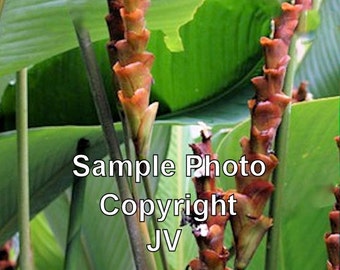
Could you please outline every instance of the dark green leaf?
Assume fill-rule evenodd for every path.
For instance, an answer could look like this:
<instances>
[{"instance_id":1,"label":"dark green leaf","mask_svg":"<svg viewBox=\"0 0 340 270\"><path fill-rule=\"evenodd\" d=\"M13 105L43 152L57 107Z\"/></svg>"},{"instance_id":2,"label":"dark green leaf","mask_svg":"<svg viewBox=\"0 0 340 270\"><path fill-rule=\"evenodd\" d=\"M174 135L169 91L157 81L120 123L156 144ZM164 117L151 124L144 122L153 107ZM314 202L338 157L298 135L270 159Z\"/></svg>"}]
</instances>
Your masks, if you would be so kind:
<instances>
[{"instance_id":1,"label":"dark green leaf","mask_svg":"<svg viewBox=\"0 0 340 270\"><path fill-rule=\"evenodd\" d=\"M155 82L152 89L152 99L160 102L159 115L167 114L166 119L174 123L192 123L198 120L205 120L212 124L225 123L232 125L243 119L247 111L243 104L253 92L247 92L243 89L249 87L249 78L259 72L262 56L258 39L269 32L269 20L277 11L278 5L277 1L259 0L250 2L245 0L238 1L210 0L205 2L196 12L193 20L183 25L179 31L182 40L184 51L178 52L173 52L168 49L164 41L164 34L160 31L152 31L149 50L155 54L156 59L152 70ZM71 51L35 66L30 72L30 92L29 116L31 126L74 124L80 125L97 123L86 77L84 71L83 64L78 51ZM109 67L105 46L103 42L96 44L97 56L109 95L112 102L111 71ZM2 105L7 129L13 128L13 118L12 97L5 100Z\"/></svg>"},{"instance_id":2,"label":"dark green leaf","mask_svg":"<svg viewBox=\"0 0 340 270\"><path fill-rule=\"evenodd\" d=\"M211 126L219 126L222 128L231 127L245 119L249 115L249 111L247 107L247 101L254 96L254 90L249 80L248 82L242 82L231 89L226 89L226 92L220 94L215 98L213 98L202 103L182 110L159 117L158 122L182 125L190 125L197 124L200 120Z\"/></svg>"},{"instance_id":3,"label":"dark green leaf","mask_svg":"<svg viewBox=\"0 0 340 270\"><path fill-rule=\"evenodd\" d=\"M91 93L89 87L83 62L81 58L80 51L77 49L55 57L48 61L38 64L29 71L28 111L29 127L73 124L76 125L93 125L98 124L98 120ZM15 86L7 87L3 100L1 104L2 110L0 114L4 116L3 125L6 130L15 128L15 111L14 107L15 101ZM105 45L102 42L94 47L102 50L103 56L99 60L103 73L107 72L107 76L104 76L108 98L111 102L111 106L116 116L115 120L119 120L113 102L113 97L112 84L109 65L105 50Z\"/></svg>"},{"instance_id":4,"label":"dark green leaf","mask_svg":"<svg viewBox=\"0 0 340 270\"><path fill-rule=\"evenodd\" d=\"M159 31L152 33L149 48L157 57L152 70L155 81L153 88L154 97L162 103L164 112L173 112L196 105L200 104L216 97L223 92L231 90L235 93L239 90L234 85L248 78L262 57L258 39L268 33L270 19L278 9L278 3L271 1L260 0L251 2L246 1L212 0L204 3L197 11L193 20L181 27L180 32L182 40L184 51L171 53L162 41L163 34Z\"/></svg>"},{"instance_id":5,"label":"dark green leaf","mask_svg":"<svg viewBox=\"0 0 340 270\"><path fill-rule=\"evenodd\" d=\"M10 81L12 81L14 79L14 75L7 75L0 78L0 105L1 103L2 96L8 85Z\"/></svg>"},{"instance_id":6,"label":"dark green leaf","mask_svg":"<svg viewBox=\"0 0 340 270\"><path fill-rule=\"evenodd\" d=\"M1 65L0 70L0 77L1 75L17 71L26 66L37 63L52 56L63 52L72 48L77 47L77 43L69 12L69 8L66 1L60 0L27 0L22 2L14 1L6 1L1 17L0 32L0 61ZM153 4L150 8L150 13L147 18L150 22L150 28L156 30L164 30L168 35L168 44L175 48L180 48L176 31L178 27L191 19L197 7L201 4L203 0L190 0L186 1L176 0L172 0L170 4L166 1L160 0L153 0ZM71 0L72 6L76 6L85 24L89 29L93 40L108 39L108 33L104 18L107 13L107 1L98 0L94 1L84 0Z\"/></svg>"},{"instance_id":7,"label":"dark green leaf","mask_svg":"<svg viewBox=\"0 0 340 270\"><path fill-rule=\"evenodd\" d=\"M106 149L102 134L100 127L55 127L51 128L32 129L29 133L29 150L30 190L30 207L32 217L47 205L69 186L73 180L73 165L72 160L76 153L77 142L81 138L85 138L89 140L91 145L89 149L89 157L98 159L106 154ZM0 171L0 195L2 203L7 206L2 208L0 219L0 244L8 239L17 229L17 193L18 185L16 167L16 134L13 132L0 134L0 141L1 164Z\"/></svg>"}]
</instances>

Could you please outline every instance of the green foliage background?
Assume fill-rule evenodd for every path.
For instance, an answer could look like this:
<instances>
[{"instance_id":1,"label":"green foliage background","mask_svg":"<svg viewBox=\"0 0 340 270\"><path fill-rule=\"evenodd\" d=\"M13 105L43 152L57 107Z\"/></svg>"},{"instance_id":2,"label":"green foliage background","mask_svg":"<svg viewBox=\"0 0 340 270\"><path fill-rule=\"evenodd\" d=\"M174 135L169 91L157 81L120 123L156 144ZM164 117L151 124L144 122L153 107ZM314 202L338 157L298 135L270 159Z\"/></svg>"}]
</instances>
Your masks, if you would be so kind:
<instances>
[{"instance_id":1,"label":"green foliage background","mask_svg":"<svg viewBox=\"0 0 340 270\"><path fill-rule=\"evenodd\" d=\"M73 183L72 162L78 139L84 137L90 140L89 156L93 159L106 158L107 153L92 101L84 68L69 14L70 2L59 0L27 0L23 1L6 1L0 15L0 193L2 205L0 212L0 242L2 243L16 232L16 198L17 194L15 116L15 90L14 73L24 67L29 66L29 111L30 183L33 251L36 269L62 269L70 200L68 188ZM191 126L202 120L216 129L214 141L220 160L240 158L239 139L249 133L247 101L254 94L248 79L261 73L262 53L258 39L263 35L268 35L270 19L279 14L279 2L275 0L234 1L228 0L153 0L146 20L152 33L148 49L157 56L153 69L154 82L151 98L160 102L160 109L153 137L153 152L175 161L177 170L173 178L152 178L155 197L162 199L183 197L184 193L192 191L191 181L184 176L184 157L189 151L187 146L198 134L193 134ZM323 234L329 230L327 216L333 202L329 187L338 182L337 150L332 139L339 133L340 43L340 1L323 0L319 8L320 24L317 29L304 34L302 40L308 49L305 57L300 63L295 79L296 85L302 80L309 80L311 92L317 100L292 106L289 139L285 144L288 163L284 169L285 177L276 188L275 195L282 197L282 208L274 210L275 226L279 226L282 241L277 248L279 256L276 269L323 269L326 261ZM117 191L114 180L88 177L83 220L81 249L74 260L79 262L79 269L134 269L132 255L124 228L122 216L106 217L99 212L98 201L103 194ZM73 0L71 6L76 6L90 32L116 120L118 116L113 103L113 93L110 68L105 47L108 36L105 24L106 1ZM196 245L189 228L184 228L177 252L167 254L170 269L183 269L196 254ZM265 245L264 241L248 269L264 269ZM179 228L179 218L170 215L160 227L169 229L172 234ZM220 185L226 188L233 187L233 179L220 179ZM231 244L231 234L226 235L226 242ZM226 135L225 128L232 128Z\"/></svg>"}]
</instances>

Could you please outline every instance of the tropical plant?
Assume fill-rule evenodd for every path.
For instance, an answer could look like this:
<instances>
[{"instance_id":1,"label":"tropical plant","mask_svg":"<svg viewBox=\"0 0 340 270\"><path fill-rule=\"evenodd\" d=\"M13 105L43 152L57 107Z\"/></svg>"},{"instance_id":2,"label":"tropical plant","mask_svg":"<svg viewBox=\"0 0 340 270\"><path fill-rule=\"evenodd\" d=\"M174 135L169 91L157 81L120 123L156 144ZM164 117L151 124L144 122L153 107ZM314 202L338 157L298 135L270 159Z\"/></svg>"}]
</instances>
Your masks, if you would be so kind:
<instances>
[{"instance_id":1,"label":"tropical plant","mask_svg":"<svg viewBox=\"0 0 340 270\"><path fill-rule=\"evenodd\" d=\"M211 127L211 146L220 161L239 160L242 155L239 140L249 134L251 124L247 103L255 94L250 78L262 74L263 55L259 39L276 32L271 19L281 14L280 0L232 0L152 0L149 8L136 6L143 14L137 14L138 31L145 33L143 17L144 11L150 35L147 48L137 43L138 53L118 46L118 57L114 46L118 40L130 40L126 25L137 27L132 21L133 3L145 3L141 1L36 0L16 1L0 1L0 196L2 203L0 214L0 243L3 247L6 264L0 259L0 267L14 266L15 232L20 231L20 269L29 269L31 250L34 269L183 269L199 254L190 226L180 227L180 222L190 222L187 216L175 215L171 210L163 221L157 222L161 215L159 209L144 222L137 222L142 216L117 214L109 217L101 212L101 200L105 194L115 194L120 201L107 200L104 209L122 208L122 200L147 202L147 197L164 205L168 201L199 195L186 171L186 155L191 154L188 144L200 145L198 121ZM338 133L339 111L340 45L339 22L340 2L331 0L313 2L313 9L303 12L290 51L291 60L285 84L285 94L305 80L315 100L295 103L287 109L273 149L280 161L272 178L275 187L267 204L263 206L264 215L273 217L273 225L258 247L247 269L325 269L327 264L335 269L336 258L327 263L327 250L324 243L324 234L329 231L328 214L334 204L333 188L338 181L337 151L333 139ZM76 155L87 155L94 173L104 174L96 160L102 160L108 165L109 160L130 159L136 163L148 158L153 168L149 177L142 176L143 184L124 174L116 179L109 176L76 176L74 161ZM228 224L224 236L224 244L229 250L227 267L234 268L234 241L232 232ZM144 64L131 72L143 73L147 80L132 82L123 68L134 61ZM174 175L168 178L155 161L156 154L159 161L170 160L175 164ZM158 112L149 143L156 105L148 106L149 100L134 102L133 96L148 92L150 87L150 103L158 102ZM236 189L233 179L222 174L215 182L223 191ZM159 252L148 252L145 244L154 244L160 234L164 240ZM120 89L112 75L112 66L118 61L114 69L118 74ZM123 5L125 9L125 26L121 19L120 10ZM166 238L176 244L175 248L165 242ZM139 173L143 175L147 168L141 165ZM332 233L338 233L333 224ZM151 67L152 53L155 59ZM27 187L29 175L29 195ZM136 109L133 103L141 106Z\"/></svg>"}]
</instances>

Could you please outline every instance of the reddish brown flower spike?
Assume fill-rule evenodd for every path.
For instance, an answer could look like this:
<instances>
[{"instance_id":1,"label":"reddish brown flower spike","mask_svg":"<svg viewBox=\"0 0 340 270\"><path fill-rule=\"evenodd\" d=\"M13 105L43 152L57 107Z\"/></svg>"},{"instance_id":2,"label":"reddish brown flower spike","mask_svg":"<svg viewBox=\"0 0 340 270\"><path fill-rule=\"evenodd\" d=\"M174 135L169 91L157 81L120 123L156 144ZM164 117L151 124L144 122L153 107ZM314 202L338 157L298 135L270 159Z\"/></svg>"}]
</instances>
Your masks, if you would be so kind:
<instances>
[{"instance_id":1,"label":"reddish brown flower spike","mask_svg":"<svg viewBox=\"0 0 340 270\"><path fill-rule=\"evenodd\" d=\"M329 213L329 217L331 229L331 233L326 233L324 239L326 246L328 254L327 269L330 270L340 270L340 185L333 188L333 193L336 201L333 207L333 210ZM334 138L340 151L340 137L338 136Z\"/></svg>"},{"instance_id":2,"label":"reddish brown flower spike","mask_svg":"<svg viewBox=\"0 0 340 270\"><path fill-rule=\"evenodd\" d=\"M222 215L219 211L217 215L211 215L211 210L208 210L208 218L203 222L194 221L195 213L190 214L192 220L191 225L193 234L199 248L199 258L192 260L186 269L197 270L229 270L226 267L226 263L229 258L229 253L223 244L225 228L227 221L229 218L229 214ZM226 201L228 198L226 197L224 192L216 187L215 172L214 174L215 168L211 166L209 175L197 176L193 178L198 199L208 200L209 209L211 208L211 199L213 194ZM199 155L202 157L209 155L211 159L216 159L216 156L213 152L211 144L211 134L207 129L203 129L201 133L202 142L190 145L194 154Z\"/></svg>"},{"instance_id":3,"label":"reddish brown flower spike","mask_svg":"<svg viewBox=\"0 0 340 270\"><path fill-rule=\"evenodd\" d=\"M135 147L135 151L137 159L145 159L148 153L152 130L158 107L158 102L149 105L150 93L152 81L151 69L154 57L151 53L145 51L149 38L150 33L145 27L145 12L149 4L148 0L113 0L108 2L110 14L106 17L109 28L111 41L108 46L112 67L119 85L118 98L121 103L129 127L131 132L131 136Z\"/></svg>"},{"instance_id":4,"label":"reddish brown flower spike","mask_svg":"<svg viewBox=\"0 0 340 270\"><path fill-rule=\"evenodd\" d=\"M262 37L259 42L263 48L265 59L265 65L263 68L263 76L259 76L252 79L255 90L255 98L249 101L248 105L251 115L250 139L244 137L241 141L243 152L249 162L256 160L262 160L266 167L266 173L260 177L250 176L244 176L239 173L236 176L236 185L237 189L235 194L237 201L237 215L230 217L236 248L236 256L235 269L245 269L266 232L272 225L272 219L264 216L262 213L267 201L274 189L274 185L270 182L270 175L278 164L278 160L272 152L272 146L285 109L291 100L291 98L282 92L284 79L290 58L288 54L290 42L298 23L300 13L305 5L293 5L286 3L282 3L282 15L274 21L275 26L274 28L273 39Z\"/></svg>"}]
</instances>

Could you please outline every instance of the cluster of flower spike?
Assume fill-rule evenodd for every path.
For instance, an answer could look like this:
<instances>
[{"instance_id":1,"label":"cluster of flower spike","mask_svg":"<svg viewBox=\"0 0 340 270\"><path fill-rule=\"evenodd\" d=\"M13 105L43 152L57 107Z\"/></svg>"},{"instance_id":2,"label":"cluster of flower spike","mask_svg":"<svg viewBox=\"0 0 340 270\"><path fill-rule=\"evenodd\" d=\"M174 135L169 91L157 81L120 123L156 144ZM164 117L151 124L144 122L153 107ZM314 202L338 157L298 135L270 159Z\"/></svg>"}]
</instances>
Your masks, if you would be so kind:
<instances>
[{"instance_id":1,"label":"cluster of flower spike","mask_svg":"<svg viewBox=\"0 0 340 270\"><path fill-rule=\"evenodd\" d=\"M199 258L191 261L186 269L201 270L207 269L212 270L227 270L230 268L226 268L226 263L229 257L229 251L223 246L225 227L229 218L229 214L223 215L219 206L216 210L217 215L211 215L211 199L213 194L217 195L217 198L222 199L226 201L226 193L222 190L216 187L215 172L216 171L213 164L211 164L210 171L208 176L197 173L193 180L196 189L197 199L209 200L209 212L206 221L202 222L198 222L194 220L194 216L190 216L189 222L192 227L192 231L199 248ZM216 155L213 153L211 145L211 132L204 128L201 132L202 142L200 143L190 145L194 154L201 156L203 158L208 155L209 155L211 159L216 159Z\"/></svg>"},{"instance_id":2,"label":"cluster of flower spike","mask_svg":"<svg viewBox=\"0 0 340 270\"><path fill-rule=\"evenodd\" d=\"M118 61L113 67L115 73L119 84L118 97L129 124L131 134L136 150L136 154L138 158L146 158L147 150L149 146L152 127L158 108L158 103L149 104L150 90L152 82L152 76L150 72L154 58L153 54L146 52L146 48L149 38L149 32L145 27L145 22L144 15L149 3L147 0L125 0L123 3L117 2L115 8L119 10L120 16L122 20L124 32L124 38L119 40L114 43L116 50ZM111 36L115 34L110 32Z\"/></svg>"},{"instance_id":3,"label":"cluster of flower spike","mask_svg":"<svg viewBox=\"0 0 340 270\"><path fill-rule=\"evenodd\" d=\"M248 172L249 176L236 175L236 187L235 196L237 200L236 209L237 215L230 218L235 242L236 258L235 265L236 269L244 269L248 264L265 233L272 225L272 219L263 215L263 211L267 201L274 189L273 185L270 181L270 176L278 163L277 157L273 154L272 147L276 135L277 129L281 122L283 113L291 98L286 95L282 92L283 84L287 66L290 58L288 54L289 47L292 36L298 23L299 15L303 8L300 4L293 5L283 2L282 7L283 14L279 18L274 21L275 25L274 29L273 38L261 37L260 42L264 50L265 60L265 65L263 69L264 75L251 79L256 91L255 98L248 101L248 105L251 115L251 122L250 139L246 138L241 138L241 144L243 152L250 164L255 160L262 160L266 166L266 171L264 175L260 177L252 175L248 167Z\"/></svg>"},{"instance_id":4,"label":"cluster of flower spike","mask_svg":"<svg viewBox=\"0 0 340 270\"><path fill-rule=\"evenodd\" d=\"M212 193L217 194L225 201L233 193L236 200L235 208L236 216L225 215L209 216L205 224L193 224L193 232L199 247L199 258L190 262L189 267L194 270L203 269L224 269L230 253L223 246L223 238L224 230L227 220L230 219L234 237L236 258L235 263L235 269L241 270L246 268L264 235L272 225L272 219L263 215L264 207L274 189L273 185L270 181L270 177L278 162L277 157L273 154L272 147L276 135L277 129L281 122L283 113L291 98L283 93L282 88L287 66L290 58L288 52L291 39L298 24L299 16L302 10L311 8L311 0L300 0L294 5L282 3L282 15L274 21L275 26L272 38L262 37L260 43L264 50L265 58L264 75L251 79L256 91L255 98L248 101L248 105L251 115L251 121L250 139L246 138L241 139L242 150L248 163L246 170L248 176L242 176L240 168L236 177L236 190L229 190L225 192L216 188L213 169L210 176L195 177L194 182L198 198L210 200ZM214 158L210 144L210 136L206 136L202 131L203 143L190 145L196 155L210 155ZM266 173L260 177L252 175L249 165L256 160L262 160L266 166Z\"/></svg>"}]
</instances>

